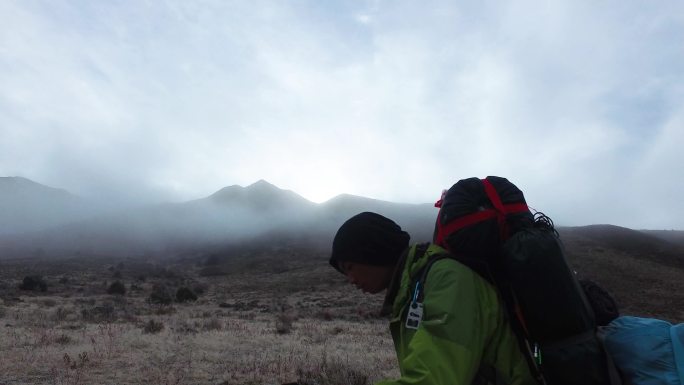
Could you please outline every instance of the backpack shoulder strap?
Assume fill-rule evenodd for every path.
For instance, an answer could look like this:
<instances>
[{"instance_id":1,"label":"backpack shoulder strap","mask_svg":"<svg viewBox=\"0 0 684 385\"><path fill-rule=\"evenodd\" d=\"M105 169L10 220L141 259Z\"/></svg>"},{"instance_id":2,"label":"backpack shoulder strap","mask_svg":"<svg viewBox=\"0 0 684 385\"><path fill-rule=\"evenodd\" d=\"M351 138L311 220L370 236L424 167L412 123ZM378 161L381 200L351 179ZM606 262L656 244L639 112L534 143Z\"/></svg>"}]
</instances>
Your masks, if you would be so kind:
<instances>
[{"instance_id":1,"label":"backpack shoulder strap","mask_svg":"<svg viewBox=\"0 0 684 385\"><path fill-rule=\"evenodd\" d=\"M490 268L488 263L481 259L463 256L459 256L446 252L446 253L433 254L427 264L415 275L420 278L415 281L412 287L415 287L417 282L420 286L419 299L422 299L422 289L424 286L430 269L435 262L444 259L452 259L462 264L470 269L493 285L496 285Z\"/></svg>"},{"instance_id":2,"label":"backpack shoulder strap","mask_svg":"<svg viewBox=\"0 0 684 385\"><path fill-rule=\"evenodd\" d=\"M494 286L501 297L504 309L504 315L509 321L514 334L518 341L521 351L525 357L531 372L536 380L539 384L546 385L545 379L537 362L537 354L529 343L524 325L518 317L516 313L515 299L509 296L510 289L499 287L490 266L484 258L475 258L456 255L446 252L432 255L426 265L416 274L411 286L414 290L413 296L410 295L411 301L422 302L424 298L424 289L428 274L430 269L434 263L440 260L449 258L457 261L464 265L489 282ZM496 379L500 385L501 377L497 378L489 368L483 366L478 373L478 376L489 381Z\"/></svg>"},{"instance_id":3,"label":"backpack shoulder strap","mask_svg":"<svg viewBox=\"0 0 684 385\"><path fill-rule=\"evenodd\" d=\"M461 256L455 256L448 252L432 254L429 260L425 266L415 274L416 279L412 282L411 287L415 289L412 301L422 302L424 298L424 286L430 269L435 262L445 259L452 259L457 261L470 268L477 274L484 278L494 285L493 277L486 262L478 259ZM476 374L473 385L508 385L495 367L480 361L480 366ZM426 247L421 255L425 253L429 244L418 245ZM417 248L416 254L420 251Z\"/></svg>"}]
</instances>

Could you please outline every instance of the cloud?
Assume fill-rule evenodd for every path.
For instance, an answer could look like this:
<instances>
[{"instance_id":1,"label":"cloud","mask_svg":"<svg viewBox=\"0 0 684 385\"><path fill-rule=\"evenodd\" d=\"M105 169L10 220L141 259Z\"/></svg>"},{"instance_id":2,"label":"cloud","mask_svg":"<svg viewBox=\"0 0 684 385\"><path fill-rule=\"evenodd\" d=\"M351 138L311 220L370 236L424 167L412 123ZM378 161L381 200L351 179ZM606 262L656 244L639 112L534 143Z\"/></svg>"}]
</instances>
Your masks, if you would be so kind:
<instances>
[{"instance_id":1,"label":"cloud","mask_svg":"<svg viewBox=\"0 0 684 385\"><path fill-rule=\"evenodd\" d=\"M666 183L651 212L664 212L652 219L626 214L654 193L646 179L667 180L683 161L675 143L681 143L683 52L676 37L684 31L683 4L666 1L645 9L635 2L615 2L587 5L569 1L540 4L533 2L433 2L428 6L410 1L298 2L259 1L241 4L217 1L148 3L3 2L0 6L0 20L6 28L0 39L0 174L21 175L82 194L143 200L179 200L199 198L230 184L246 185L262 178L319 202L343 192L396 201L430 202L459 178L502 174L524 189L532 203L567 225L604 222L634 226L684 228L673 207L684 209L674 198L684 191L678 182Z\"/></svg>"}]
</instances>

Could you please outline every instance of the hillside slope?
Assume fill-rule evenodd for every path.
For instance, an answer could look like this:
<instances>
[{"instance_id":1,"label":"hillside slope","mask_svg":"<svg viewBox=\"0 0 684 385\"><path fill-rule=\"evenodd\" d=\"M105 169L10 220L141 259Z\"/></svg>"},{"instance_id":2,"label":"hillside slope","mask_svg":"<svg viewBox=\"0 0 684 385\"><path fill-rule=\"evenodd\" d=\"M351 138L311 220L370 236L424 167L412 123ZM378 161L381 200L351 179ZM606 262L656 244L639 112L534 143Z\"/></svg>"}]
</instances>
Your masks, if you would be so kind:
<instances>
[{"instance_id":1,"label":"hillside slope","mask_svg":"<svg viewBox=\"0 0 684 385\"><path fill-rule=\"evenodd\" d=\"M592 279L607 289L613 294L621 308L623 314L663 317L676 322L684 322L684 248L640 231L609 225L594 225L579 227L563 227L558 229L564 243L569 262L580 277Z\"/></svg>"},{"instance_id":2,"label":"hillside slope","mask_svg":"<svg viewBox=\"0 0 684 385\"><path fill-rule=\"evenodd\" d=\"M0 235L7 234L15 234L40 230L84 219L94 212L89 202L64 190L46 186L21 177L0 177Z\"/></svg>"}]
</instances>

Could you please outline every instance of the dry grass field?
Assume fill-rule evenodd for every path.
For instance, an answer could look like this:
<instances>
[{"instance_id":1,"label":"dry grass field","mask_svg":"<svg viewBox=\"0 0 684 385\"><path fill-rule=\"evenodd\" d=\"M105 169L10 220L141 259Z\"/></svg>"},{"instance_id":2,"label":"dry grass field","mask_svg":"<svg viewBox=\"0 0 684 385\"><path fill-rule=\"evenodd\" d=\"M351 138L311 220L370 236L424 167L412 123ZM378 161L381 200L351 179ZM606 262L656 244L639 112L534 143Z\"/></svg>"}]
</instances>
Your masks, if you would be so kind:
<instances>
[{"instance_id":1,"label":"dry grass field","mask_svg":"<svg viewBox=\"0 0 684 385\"><path fill-rule=\"evenodd\" d=\"M19 384L77 385L84 384L277 384L297 381L309 385L362 385L398 375L393 348L385 320L376 316L383 296L365 295L347 285L343 278L326 264L326 253L285 247L266 251L245 250L228 255L149 260L93 258L82 257L63 260L0 260L0 385ZM565 236L570 264L580 275L597 280L614 294L626 314L664 318L674 322L684 322L684 270L612 248L576 233L567 232ZM24 276L42 276L47 290L20 290ZM178 302L179 288L198 296L194 301ZM123 287L125 294L116 293Z\"/></svg>"},{"instance_id":2,"label":"dry grass field","mask_svg":"<svg viewBox=\"0 0 684 385\"><path fill-rule=\"evenodd\" d=\"M289 251L285 258L255 254L241 255L231 263L205 264L186 261L172 264L154 262L142 264L127 260L79 259L64 261L6 261L0 262L0 384L278 384L296 381L305 384L365 384L384 377L397 375L393 349L385 321L375 316L382 298L348 290L342 278L325 265L321 255L296 255ZM18 290L23 277L30 274L40 274L48 285L46 292ZM175 296L179 287L187 287L198 295L197 301L177 302ZM107 294L114 281L123 282L126 294Z\"/></svg>"}]
</instances>

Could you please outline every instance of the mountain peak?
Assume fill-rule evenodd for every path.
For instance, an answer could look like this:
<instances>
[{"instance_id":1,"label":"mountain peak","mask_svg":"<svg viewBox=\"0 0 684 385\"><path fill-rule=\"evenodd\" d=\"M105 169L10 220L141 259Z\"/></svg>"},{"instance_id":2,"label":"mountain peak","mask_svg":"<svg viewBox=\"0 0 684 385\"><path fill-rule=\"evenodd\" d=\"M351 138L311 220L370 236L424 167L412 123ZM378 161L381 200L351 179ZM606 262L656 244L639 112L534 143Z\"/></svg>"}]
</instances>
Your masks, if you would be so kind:
<instances>
[{"instance_id":1,"label":"mountain peak","mask_svg":"<svg viewBox=\"0 0 684 385\"><path fill-rule=\"evenodd\" d=\"M262 189L266 188L273 189L281 190L281 189L265 180L261 179L256 182L244 188L247 189L253 189L257 188Z\"/></svg>"},{"instance_id":2,"label":"mountain peak","mask_svg":"<svg viewBox=\"0 0 684 385\"><path fill-rule=\"evenodd\" d=\"M262 179L261 179L245 187L238 185L232 185L224 187L212 194L209 198L218 199L225 199L230 197L243 196L256 193L260 193L284 191L272 184Z\"/></svg>"},{"instance_id":3,"label":"mountain peak","mask_svg":"<svg viewBox=\"0 0 684 385\"><path fill-rule=\"evenodd\" d=\"M45 194L60 195L66 197L75 197L74 195L63 189L47 186L24 177L16 176L11 177L0 177L0 193L27 194Z\"/></svg>"},{"instance_id":4,"label":"mountain peak","mask_svg":"<svg viewBox=\"0 0 684 385\"><path fill-rule=\"evenodd\" d=\"M225 187L210 196L208 199L216 203L225 204L237 204L254 207L269 207L310 206L314 204L292 191L282 189L262 179L256 182L246 187L235 185Z\"/></svg>"}]
</instances>

